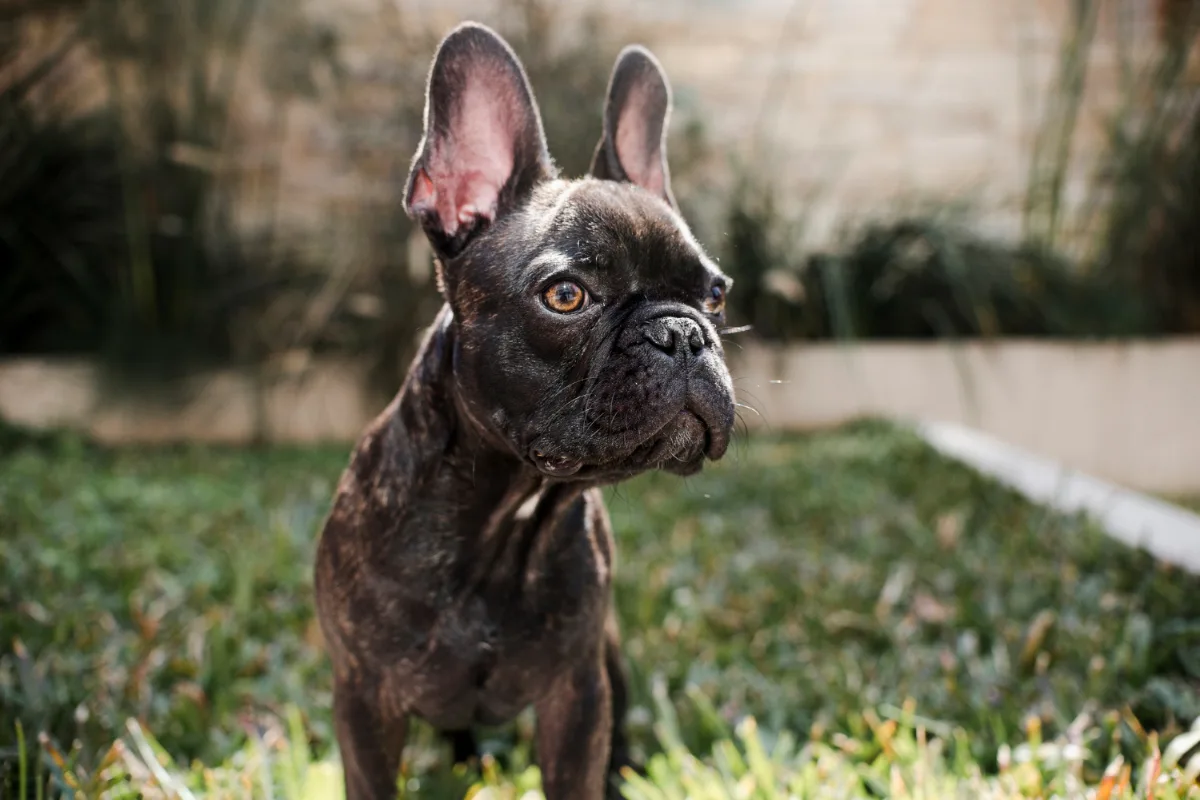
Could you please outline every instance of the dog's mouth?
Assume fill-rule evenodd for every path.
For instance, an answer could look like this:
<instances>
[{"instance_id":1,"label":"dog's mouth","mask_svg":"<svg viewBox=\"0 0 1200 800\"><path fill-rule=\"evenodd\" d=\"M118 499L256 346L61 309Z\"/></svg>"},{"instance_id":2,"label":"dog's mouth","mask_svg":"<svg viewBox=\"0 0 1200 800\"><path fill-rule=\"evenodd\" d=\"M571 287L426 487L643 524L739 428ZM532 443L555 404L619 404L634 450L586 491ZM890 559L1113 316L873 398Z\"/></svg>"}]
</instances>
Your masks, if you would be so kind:
<instances>
[{"instance_id":1,"label":"dog's mouth","mask_svg":"<svg viewBox=\"0 0 1200 800\"><path fill-rule=\"evenodd\" d=\"M701 415L690 409L683 409L631 451L611 459L586 460L575 456L553 453L548 445L536 445L529 450L529 460L544 476L560 479L571 478L582 479L632 475L655 468L683 474L690 474L700 470L706 457L712 460L720 459L728 444L728 434L705 421Z\"/></svg>"}]
</instances>

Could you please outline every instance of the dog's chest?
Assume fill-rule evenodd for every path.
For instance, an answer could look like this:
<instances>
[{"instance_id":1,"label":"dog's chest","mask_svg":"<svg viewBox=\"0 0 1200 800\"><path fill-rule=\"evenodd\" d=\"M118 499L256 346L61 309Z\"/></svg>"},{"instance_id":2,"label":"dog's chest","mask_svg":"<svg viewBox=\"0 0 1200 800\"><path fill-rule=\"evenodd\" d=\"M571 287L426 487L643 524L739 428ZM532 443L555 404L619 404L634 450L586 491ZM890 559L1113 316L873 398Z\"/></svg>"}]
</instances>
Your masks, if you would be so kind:
<instances>
[{"instance_id":1,"label":"dog's chest","mask_svg":"<svg viewBox=\"0 0 1200 800\"><path fill-rule=\"evenodd\" d=\"M441 607L430 639L427 659L410 679L419 689L415 710L441 728L475 723L494 724L510 719L547 689L557 677L598 646L609 604L610 535L596 496L589 494L552 519L530 518L510 532L510 539L499 552L487 554L495 562L487 565L482 578L469 577Z\"/></svg>"}]
</instances>

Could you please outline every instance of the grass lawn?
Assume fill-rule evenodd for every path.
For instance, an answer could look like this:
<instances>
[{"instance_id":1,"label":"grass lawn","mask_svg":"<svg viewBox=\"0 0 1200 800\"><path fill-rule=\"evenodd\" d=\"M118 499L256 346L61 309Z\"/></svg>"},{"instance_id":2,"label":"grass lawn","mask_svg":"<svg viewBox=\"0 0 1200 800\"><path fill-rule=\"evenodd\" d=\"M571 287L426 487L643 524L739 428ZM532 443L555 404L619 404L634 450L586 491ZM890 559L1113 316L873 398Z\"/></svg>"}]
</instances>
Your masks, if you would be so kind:
<instances>
[{"instance_id":1,"label":"grass lawn","mask_svg":"<svg viewBox=\"0 0 1200 800\"><path fill-rule=\"evenodd\" d=\"M1157 745L1180 735L1200 714L1200 578L1166 568L1107 539L1084 519L1058 516L935 454L910 434L876 423L803 437L760 436L741 441L722 463L689 480L650 474L608 493L619 549L617 598L632 675L632 734L651 770L626 788L633 800L693 797L1133 797L1154 782L1158 798L1200 797L1167 750L1160 781L1154 781ZM348 448L243 450L198 449L101 450L69 437L33 438L0 430L0 797L44 781L78 785L89 798L109 784L111 796L201 796L317 798L340 795L329 722L329 675L311 609L311 550ZM467 772L448 767L448 752L422 727L407 752L405 785L419 798L516 797L538 783L531 762L531 718L484 737L496 757Z\"/></svg>"}]
</instances>

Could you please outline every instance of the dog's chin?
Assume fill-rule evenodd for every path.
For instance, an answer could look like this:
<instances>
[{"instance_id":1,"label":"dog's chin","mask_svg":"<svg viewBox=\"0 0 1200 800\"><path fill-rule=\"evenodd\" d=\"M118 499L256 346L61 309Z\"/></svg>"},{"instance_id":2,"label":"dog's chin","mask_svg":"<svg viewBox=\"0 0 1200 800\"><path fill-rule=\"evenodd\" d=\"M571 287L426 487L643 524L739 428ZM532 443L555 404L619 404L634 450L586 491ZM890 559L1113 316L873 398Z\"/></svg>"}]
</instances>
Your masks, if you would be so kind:
<instances>
[{"instance_id":1,"label":"dog's chin","mask_svg":"<svg viewBox=\"0 0 1200 800\"><path fill-rule=\"evenodd\" d=\"M649 442L637 451L626 465L638 471L658 469L682 475L694 474L702 468L711 437L707 425L691 410L684 410L673 419Z\"/></svg>"},{"instance_id":2,"label":"dog's chin","mask_svg":"<svg viewBox=\"0 0 1200 800\"><path fill-rule=\"evenodd\" d=\"M564 456L556 456L539 449L531 450L530 457L533 465L546 476L559 479L604 482L622 479L655 469L661 470L684 476L694 474L702 469L707 456L712 449L712 433L702 419L690 410L682 410L659 430L631 452L626 448L607 457L602 455L590 463Z\"/></svg>"}]
</instances>

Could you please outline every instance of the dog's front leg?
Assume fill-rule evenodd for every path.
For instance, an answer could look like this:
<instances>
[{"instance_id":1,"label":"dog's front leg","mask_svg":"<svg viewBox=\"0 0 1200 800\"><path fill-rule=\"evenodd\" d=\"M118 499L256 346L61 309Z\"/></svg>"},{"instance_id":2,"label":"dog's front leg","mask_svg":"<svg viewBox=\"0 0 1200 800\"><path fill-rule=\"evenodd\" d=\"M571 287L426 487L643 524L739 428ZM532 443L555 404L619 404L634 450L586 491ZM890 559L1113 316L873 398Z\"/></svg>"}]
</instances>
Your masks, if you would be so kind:
<instances>
[{"instance_id":1,"label":"dog's front leg","mask_svg":"<svg viewBox=\"0 0 1200 800\"><path fill-rule=\"evenodd\" d=\"M407 730L407 715L388 717L381 707L376 686L349 679L335 679L333 709L335 731L343 764L346 800L395 800L398 794L399 769Z\"/></svg>"},{"instance_id":2,"label":"dog's front leg","mask_svg":"<svg viewBox=\"0 0 1200 800\"><path fill-rule=\"evenodd\" d=\"M560 676L551 689L536 705L538 760L543 779L543 789L547 800L600 800L604 797L612 734L612 697L603 651Z\"/></svg>"}]
</instances>

